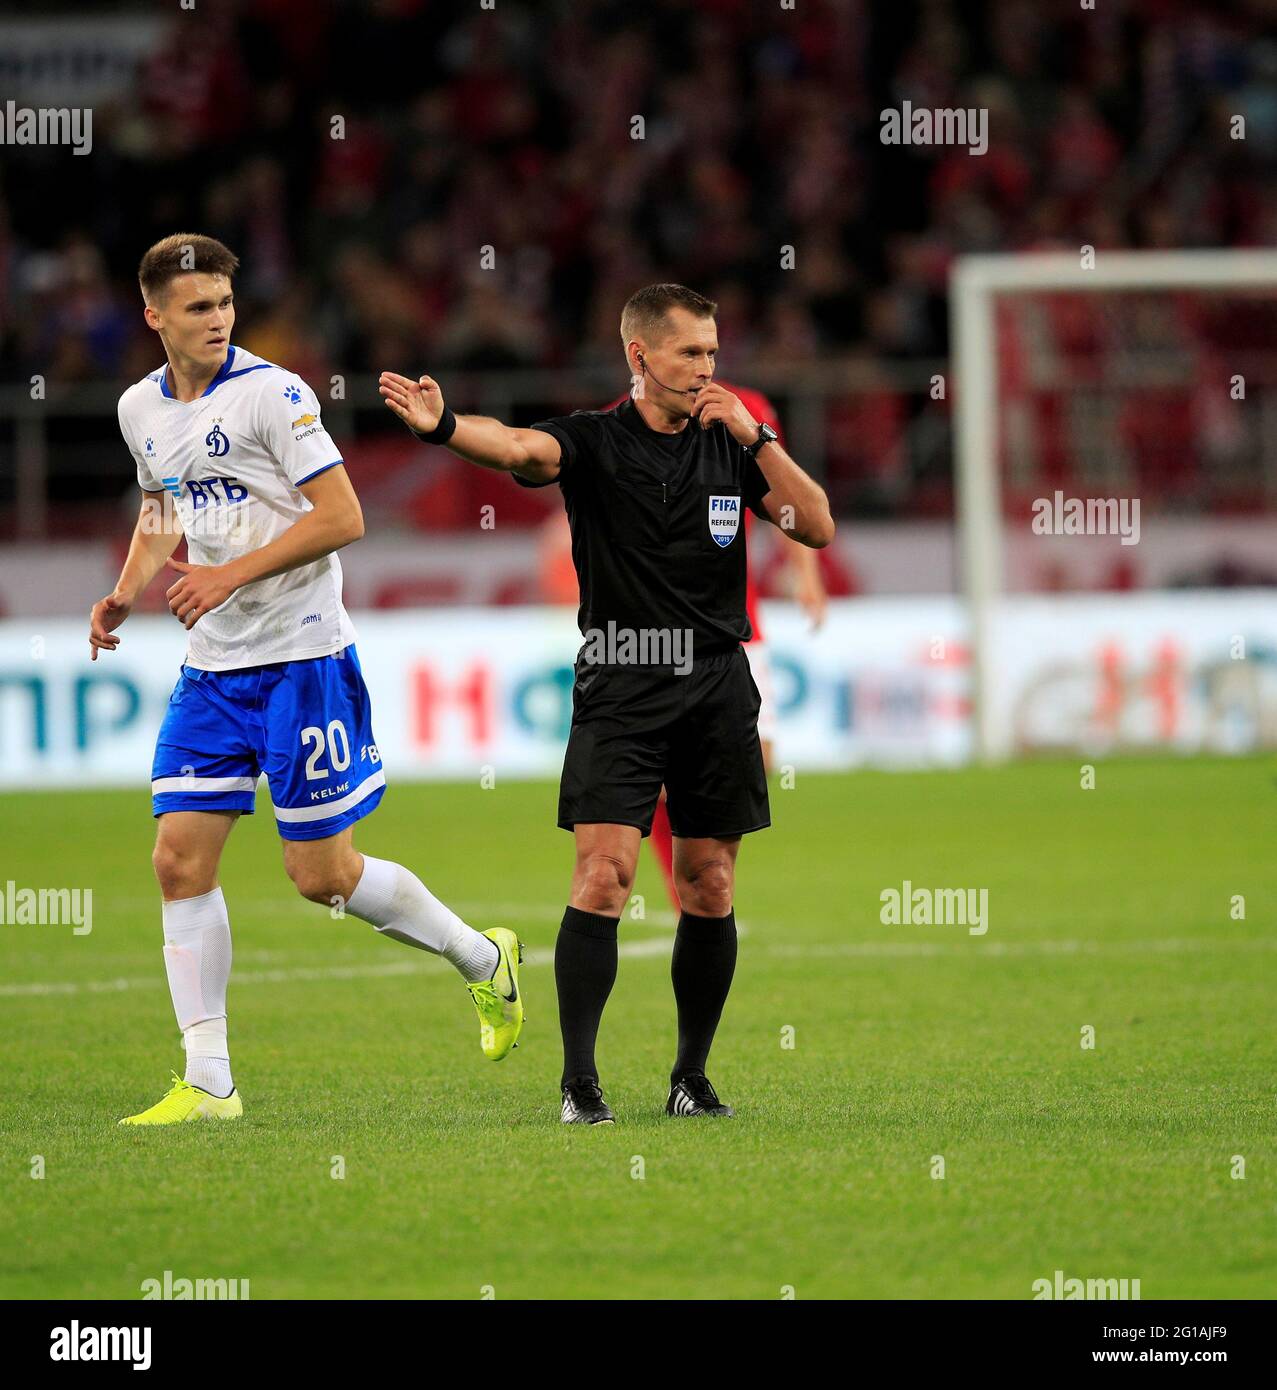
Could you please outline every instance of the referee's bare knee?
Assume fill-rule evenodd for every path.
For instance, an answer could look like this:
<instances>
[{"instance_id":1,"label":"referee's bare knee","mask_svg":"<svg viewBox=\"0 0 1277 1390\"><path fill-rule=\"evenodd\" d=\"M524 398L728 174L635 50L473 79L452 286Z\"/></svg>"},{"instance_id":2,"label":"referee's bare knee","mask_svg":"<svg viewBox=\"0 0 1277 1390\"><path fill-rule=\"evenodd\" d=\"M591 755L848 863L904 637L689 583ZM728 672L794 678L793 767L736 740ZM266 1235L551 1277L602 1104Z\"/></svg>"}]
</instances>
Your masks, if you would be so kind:
<instances>
[{"instance_id":1,"label":"referee's bare knee","mask_svg":"<svg viewBox=\"0 0 1277 1390\"><path fill-rule=\"evenodd\" d=\"M605 916L619 917L626 904L634 879L634 863L627 857L607 850L593 849L584 852L579 856L574 873L571 898L572 905L582 910Z\"/></svg>"}]
</instances>

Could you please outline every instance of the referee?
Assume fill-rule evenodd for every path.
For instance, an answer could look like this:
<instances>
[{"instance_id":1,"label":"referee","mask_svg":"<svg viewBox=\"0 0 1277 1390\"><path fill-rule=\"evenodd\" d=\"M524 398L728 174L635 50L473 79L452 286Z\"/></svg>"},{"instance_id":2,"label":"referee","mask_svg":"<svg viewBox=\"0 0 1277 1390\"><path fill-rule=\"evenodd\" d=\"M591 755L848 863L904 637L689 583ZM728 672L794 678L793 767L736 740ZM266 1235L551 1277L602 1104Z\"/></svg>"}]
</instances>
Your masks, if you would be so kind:
<instances>
[{"instance_id":1,"label":"referee","mask_svg":"<svg viewBox=\"0 0 1277 1390\"><path fill-rule=\"evenodd\" d=\"M671 963L679 1033L667 1114L730 1116L704 1071L735 968L734 867L742 835L770 825L767 787L757 728L759 698L742 645L752 634L746 612L745 506L810 547L828 546L835 531L825 494L730 392L713 381L718 346L714 302L678 284L656 284L636 292L623 308L621 335L633 385L629 398L609 411L581 411L518 430L486 417L453 415L433 378L381 374L380 391L390 409L421 437L481 466L512 473L523 486L559 485L565 501L581 598L578 620L585 641L576 662L572 721L561 781L558 824L575 835L576 857L570 897L556 942L555 971L563 1045L562 1118L565 1123L613 1123L599 1083L594 1043L617 970L617 928L663 784L674 838L674 876L682 907Z\"/></svg>"}]
</instances>

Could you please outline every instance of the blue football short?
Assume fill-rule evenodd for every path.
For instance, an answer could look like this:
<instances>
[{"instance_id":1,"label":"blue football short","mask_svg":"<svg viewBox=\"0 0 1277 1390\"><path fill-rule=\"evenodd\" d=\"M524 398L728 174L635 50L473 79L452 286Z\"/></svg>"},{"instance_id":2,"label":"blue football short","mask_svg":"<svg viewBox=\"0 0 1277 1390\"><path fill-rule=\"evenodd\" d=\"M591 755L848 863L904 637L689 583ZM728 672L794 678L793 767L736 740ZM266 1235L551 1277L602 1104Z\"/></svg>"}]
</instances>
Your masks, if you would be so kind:
<instances>
[{"instance_id":1,"label":"blue football short","mask_svg":"<svg viewBox=\"0 0 1277 1390\"><path fill-rule=\"evenodd\" d=\"M153 815L185 810L254 812L256 780L265 771L281 837L300 841L331 836L373 811L382 798L386 781L371 726L370 701L354 645L330 656L227 671L209 671L183 666L159 732L152 771Z\"/></svg>"}]
</instances>

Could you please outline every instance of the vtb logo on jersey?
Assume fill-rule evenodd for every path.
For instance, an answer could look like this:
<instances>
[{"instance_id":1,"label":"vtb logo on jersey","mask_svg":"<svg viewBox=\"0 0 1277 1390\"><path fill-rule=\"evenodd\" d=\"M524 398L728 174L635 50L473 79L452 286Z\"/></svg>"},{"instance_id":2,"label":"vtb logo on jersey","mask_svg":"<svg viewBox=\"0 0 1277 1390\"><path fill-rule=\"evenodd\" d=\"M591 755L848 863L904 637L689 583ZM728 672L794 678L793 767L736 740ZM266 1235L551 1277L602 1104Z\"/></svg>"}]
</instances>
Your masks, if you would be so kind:
<instances>
[{"instance_id":1,"label":"vtb logo on jersey","mask_svg":"<svg viewBox=\"0 0 1277 1390\"><path fill-rule=\"evenodd\" d=\"M224 476L213 476L195 480L188 480L186 484L189 502L194 511L198 511L206 507L241 503L249 498L249 490L234 477ZM174 495L180 497L180 489Z\"/></svg>"},{"instance_id":2,"label":"vtb logo on jersey","mask_svg":"<svg viewBox=\"0 0 1277 1390\"><path fill-rule=\"evenodd\" d=\"M739 496L721 495L711 495L708 504L708 521L711 537L719 547L728 547L736 536L739 526L741 500Z\"/></svg>"},{"instance_id":3,"label":"vtb logo on jersey","mask_svg":"<svg viewBox=\"0 0 1277 1390\"><path fill-rule=\"evenodd\" d=\"M208 447L208 457L213 458L223 457L230 452L230 440L222 431L220 424L217 424L206 437L204 442Z\"/></svg>"}]
</instances>

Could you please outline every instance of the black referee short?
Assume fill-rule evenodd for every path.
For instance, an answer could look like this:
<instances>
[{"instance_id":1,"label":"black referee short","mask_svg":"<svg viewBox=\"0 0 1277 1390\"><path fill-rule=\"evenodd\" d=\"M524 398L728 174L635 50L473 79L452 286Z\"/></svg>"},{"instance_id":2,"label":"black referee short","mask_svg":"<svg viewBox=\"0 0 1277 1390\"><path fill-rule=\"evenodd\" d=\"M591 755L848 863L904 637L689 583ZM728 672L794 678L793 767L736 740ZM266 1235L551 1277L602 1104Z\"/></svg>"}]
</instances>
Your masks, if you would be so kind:
<instances>
[{"instance_id":1,"label":"black referee short","mask_svg":"<svg viewBox=\"0 0 1277 1390\"><path fill-rule=\"evenodd\" d=\"M741 645L729 651L695 658L689 673L679 676L672 668L589 664L578 658L573 695L573 716L561 780L558 825L569 830L582 823L633 824L647 837L662 784L667 788L670 827L676 837L731 837L770 826L768 790L757 726L760 696Z\"/></svg>"}]
</instances>

